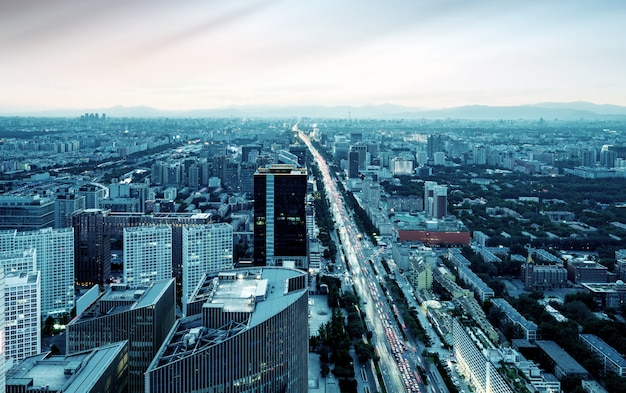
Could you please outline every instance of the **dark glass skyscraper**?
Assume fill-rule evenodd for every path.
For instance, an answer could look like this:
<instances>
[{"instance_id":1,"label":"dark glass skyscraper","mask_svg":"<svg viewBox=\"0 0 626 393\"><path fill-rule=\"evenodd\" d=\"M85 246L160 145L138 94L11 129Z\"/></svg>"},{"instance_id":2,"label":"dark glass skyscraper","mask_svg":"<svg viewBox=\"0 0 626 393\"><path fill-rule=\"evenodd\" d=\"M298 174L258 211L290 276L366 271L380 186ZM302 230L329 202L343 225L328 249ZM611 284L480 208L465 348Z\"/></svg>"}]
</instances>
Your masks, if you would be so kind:
<instances>
[{"instance_id":1,"label":"dark glass skyscraper","mask_svg":"<svg viewBox=\"0 0 626 393\"><path fill-rule=\"evenodd\" d=\"M307 187L307 170L290 165L275 165L259 168L254 176L254 266L289 266L292 262L294 267L301 269L308 269L305 199Z\"/></svg>"}]
</instances>

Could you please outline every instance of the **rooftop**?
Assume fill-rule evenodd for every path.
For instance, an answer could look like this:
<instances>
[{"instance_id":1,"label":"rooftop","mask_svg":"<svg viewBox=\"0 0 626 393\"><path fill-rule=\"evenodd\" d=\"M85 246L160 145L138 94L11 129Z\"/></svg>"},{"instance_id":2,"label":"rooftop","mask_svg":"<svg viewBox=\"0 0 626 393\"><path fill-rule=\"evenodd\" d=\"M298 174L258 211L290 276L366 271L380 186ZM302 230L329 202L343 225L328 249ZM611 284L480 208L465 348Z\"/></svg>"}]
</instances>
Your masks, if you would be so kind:
<instances>
[{"instance_id":1,"label":"rooftop","mask_svg":"<svg viewBox=\"0 0 626 393\"><path fill-rule=\"evenodd\" d=\"M90 391L97 375L101 374L127 345L126 340L92 350L70 355L59 355L53 356L49 353L41 354L29 357L17 364L6 373L6 385L23 385L32 382L34 387L46 387L53 391L62 391L66 393L74 393Z\"/></svg>"},{"instance_id":2,"label":"rooftop","mask_svg":"<svg viewBox=\"0 0 626 393\"><path fill-rule=\"evenodd\" d=\"M97 318L101 316L154 305L169 286L173 284L174 279L155 282L146 287L129 289L126 285L122 284L113 285L74 319L83 321L93 318ZM114 307L108 309L99 307L101 302L106 302L117 303ZM119 304L122 302L126 302L126 304Z\"/></svg>"},{"instance_id":3,"label":"rooftop","mask_svg":"<svg viewBox=\"0 0 626 393\"><path fill-rule=\"evenodd\" d=\"M581 339L585 341L595 348L619 367L626 367L626 359L618 352L614 348L610 346L598 337L592 334L580 334Z\"/></svg>"},{"instance_id":4,"label":"rooftop","mask_svg":"<svg viewBox=\"0 0 626 393\"><path fill-rule=\"evenodd\" d=\"M587 370L583 367L575 360L562 348L558 344L553 341L547 340L538 340L534 342L563 370L565 374L588 374Z\"/></svg>"},{"instance_id":5,"label":"rooftop","mask_svg":"<svg viewBox=\"0 0 626 393\"><path fill-rule=\"evenodd\" d=\"M204 302L204 308L221 308L222 313L231 313L235 315L248 314L246 318L236 320L227 318L223 326L209 326L203 319L203 314L192 315L178 320L153 362L150 368L159 367L219 343L244 331L266 321L290 305L308 291L308 285L305 273L299 270L277 267L250 268L229 270L205 276L204 283L199 286L194 300ZM291 281L302 277L302 282Z\"/></svg>"}]
</instances>

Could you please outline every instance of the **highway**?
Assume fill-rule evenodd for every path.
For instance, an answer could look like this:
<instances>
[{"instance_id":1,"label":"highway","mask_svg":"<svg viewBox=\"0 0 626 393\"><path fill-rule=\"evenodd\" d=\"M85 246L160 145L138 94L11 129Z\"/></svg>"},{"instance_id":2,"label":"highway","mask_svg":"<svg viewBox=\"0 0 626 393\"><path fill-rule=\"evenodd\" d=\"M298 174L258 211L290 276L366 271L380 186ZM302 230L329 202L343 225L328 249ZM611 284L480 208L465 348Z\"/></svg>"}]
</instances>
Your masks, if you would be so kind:
<instances>
[{"instance_id":1,"label":"highway","mask_svg":"<svg viewBox=\"0 0 626 393\"><path fill-rule=\"evenodd\" d=\"M386 390L390 392L406 392L415 393L424 391L418 374L410 364L409 359L415 359L415 352L408 349L397 326L390 306L387 302L379 283L375 268L371 262L370 250L365 251L363 246L370 243L364 240L353 224L348 210L325 161L309 140L308 136L299 130L295 125L293 131L298 131L300 139L305 143L312 154L318 165L322 176L330 206L345 254L346 262L349 267L356 290L363 303L361 307L365 312L368 327L373 333L372 342L379 357L379 365Z\"/></svg>"}]
</instances>

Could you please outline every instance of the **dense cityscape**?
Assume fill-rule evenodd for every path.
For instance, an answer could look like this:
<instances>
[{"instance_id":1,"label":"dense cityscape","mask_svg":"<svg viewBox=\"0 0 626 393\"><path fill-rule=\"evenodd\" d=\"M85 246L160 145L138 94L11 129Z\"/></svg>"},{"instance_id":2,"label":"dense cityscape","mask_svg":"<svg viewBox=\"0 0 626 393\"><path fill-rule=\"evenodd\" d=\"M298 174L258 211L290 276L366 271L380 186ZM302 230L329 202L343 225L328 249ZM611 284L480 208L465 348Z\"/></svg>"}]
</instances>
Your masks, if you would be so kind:
<instances>
[{"instance_id":1,"label":"dense cityscape","mask_svg":"<svg viewBox=\"0 0 626 393\"><path fill-rule=\"evenodd\" d=\"M626 246L626 133L623 119L579 120L536 119L502 120L315 118L136 118L87 113L73 117L0 117L0 319L2 345L0 383L5 392L433 392L621 392L626 390Z\"/></svg>"}]
</instances>

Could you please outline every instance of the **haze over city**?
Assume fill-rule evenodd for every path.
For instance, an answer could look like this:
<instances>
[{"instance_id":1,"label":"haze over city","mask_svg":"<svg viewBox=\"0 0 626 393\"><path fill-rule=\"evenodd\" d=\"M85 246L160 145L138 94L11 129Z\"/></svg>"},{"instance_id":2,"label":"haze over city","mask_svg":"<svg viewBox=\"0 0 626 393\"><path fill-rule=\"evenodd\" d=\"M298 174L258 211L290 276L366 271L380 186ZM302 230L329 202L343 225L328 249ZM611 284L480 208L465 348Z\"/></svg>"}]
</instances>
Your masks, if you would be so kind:
<instances>
[{"instance_id":1,"label":"haze over city","mask_svg":"<svg viewBox=\"0 0 626 393\"><path fill-rule=\"evenodd\" d=\"M626 48L625 3L577 1L548 3L541 1L510 2L420 1L396 0L385 2L356 0L303 2L294 0L272 1L190 1L176 3L162 1L92 2L65 0L61 1L7 1L0 3L0 50L3 55L0 64L0 113L9 114L35 110L145 105L161 109L180 110L248 105L361 105L389 103L414 107L441 108L475 104L504 106L550 102L586 101L601 104L626 105L624 69Z\"/></svg>"}]
</instances>

